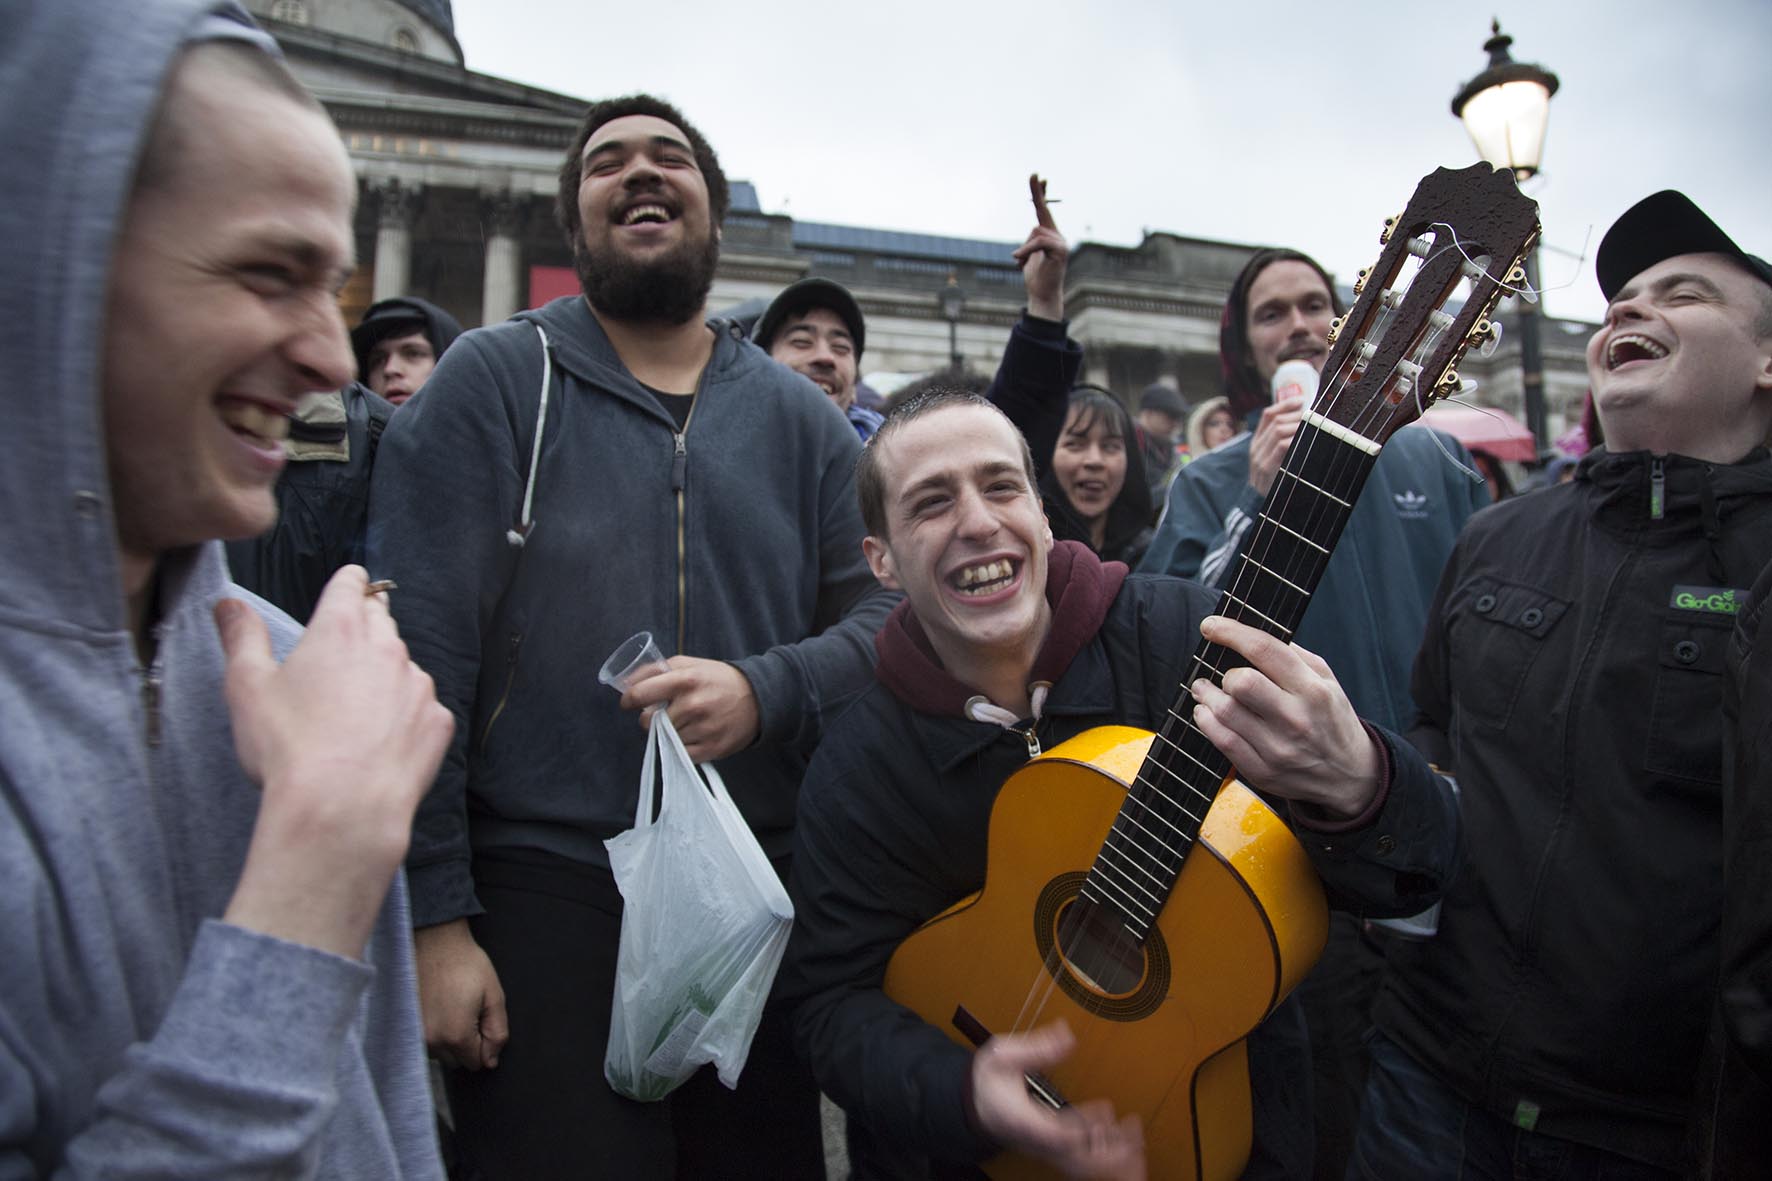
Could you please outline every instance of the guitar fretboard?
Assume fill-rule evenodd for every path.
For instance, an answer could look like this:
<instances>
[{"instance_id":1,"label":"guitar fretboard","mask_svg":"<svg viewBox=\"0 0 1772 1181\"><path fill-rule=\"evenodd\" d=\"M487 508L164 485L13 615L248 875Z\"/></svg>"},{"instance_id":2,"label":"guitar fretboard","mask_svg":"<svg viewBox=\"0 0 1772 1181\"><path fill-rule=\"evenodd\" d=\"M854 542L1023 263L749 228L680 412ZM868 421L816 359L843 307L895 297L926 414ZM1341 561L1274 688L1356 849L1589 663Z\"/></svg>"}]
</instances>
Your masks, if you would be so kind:
<instances>
[{"instance_id":1,"label":"guitar fretboard","mask_svg":"<svg viewBox=\"0 0 1772 1181\"><path fill-rule=\"evenodd\" d=\"M1192 722L1193 698L1186 685L1203 676L1219 684L1227 672L1248 662L1229 649L1202 641L1188 664L1189 673L1158 732L1080 893L1085 900L1113 911L1129 934L1142 942L1166 902L1209 808L1232 767ZM1242 547L1216 611L1290 643L1376 458L1378 445L1314 414L1308 414Z\"/></svg>"}]
</instances>

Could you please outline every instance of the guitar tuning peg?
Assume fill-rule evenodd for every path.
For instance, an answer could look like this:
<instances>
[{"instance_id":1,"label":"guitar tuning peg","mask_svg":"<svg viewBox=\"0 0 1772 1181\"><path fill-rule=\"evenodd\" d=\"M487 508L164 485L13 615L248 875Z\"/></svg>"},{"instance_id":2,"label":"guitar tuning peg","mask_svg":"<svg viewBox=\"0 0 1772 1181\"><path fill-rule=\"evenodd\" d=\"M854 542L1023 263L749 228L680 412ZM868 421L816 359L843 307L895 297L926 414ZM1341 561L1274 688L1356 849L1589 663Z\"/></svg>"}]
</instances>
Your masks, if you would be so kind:
<instances>
[{"instance_id":1,"label":"guitar tuning peg","mask_svg":"<svg viewBox=\"0 0 1772 1181\"><path fill-rule=\"evenodd\" d=\"M1369 268L1362 268L1358 272L1352 286L1352 290L1356 297L1363 293L1366 283L1371 272Z\"/></svg>"},{"instance_id":2,"label":"guitar tuning peg","mask_svg":"<svg viewBox=\"0 0 1772 1181\"><path fill-rule=\"evenodd\" d=\"M1379 240L1381 245L1388 244L1401 218L1401 213L1386 219Z\"/></svg>"},{"instance_id":3,"label":"guitar tuning peg","mask_svg":"<svg viewBox=\"0 0 1772 1181\"><path fill-rule=\"evenodd\" d=\"M1500 343L1502 332L1502 324L1498 321L1483 319L1476 324L1467 338L1468 346L1477 348L1480 357L1487 358L1493 355Z\"/></svg>"},{"instance_id":4,"label":"guitar tuning peg","mask_svg":"<svg viewBox=\"0 0 1772 1181\"><path fill-rule=\"evenodd\" d=\"M1335 317L1331 322L1327 335L1327 343L1332 346L1336 343L1344 322L1344 318L1340 317Z\"/></svg>"}]
</instances>

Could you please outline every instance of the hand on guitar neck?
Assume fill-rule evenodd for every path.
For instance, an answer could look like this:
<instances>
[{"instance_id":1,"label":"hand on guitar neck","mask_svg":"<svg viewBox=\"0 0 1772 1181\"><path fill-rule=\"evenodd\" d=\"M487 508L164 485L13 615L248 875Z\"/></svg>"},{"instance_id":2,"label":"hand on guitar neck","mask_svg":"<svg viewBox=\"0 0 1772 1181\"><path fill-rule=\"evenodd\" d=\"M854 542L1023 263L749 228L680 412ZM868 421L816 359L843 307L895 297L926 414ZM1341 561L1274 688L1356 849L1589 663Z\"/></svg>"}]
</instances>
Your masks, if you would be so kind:
<instances>
[{"instance_id":1,"label":"hand on guitar neck","mask_svg":"<svg viewBox=\"0 0 1772 1181\"><path fill-rule=\"evenodd\" d=\"M1219 615L1202 621L1201 637L1239 653L1250 665L1224 674L1222 688L1203 678L1189 686L1195 700L1194 725L1234 764L1241 779L1256 790L1321 808L1337 821L1356 818L1371 806L1379 790L1381 755L1331 671L1321 657L1248 626Z\"/></svg>"},{"instance_id":2,"label":"hand on guitar neck","mask_svg":"<svg viewBox=\"0 0 1772 1181\"><path fill-rule=\"evenodd\" d=\"M1007 1149L1046 1162L1069 1177L1143 1181L1146 1175L1142 1127L1136 1115L1117 1121L1111 1103L1101 1099L1056 1109L1031 1094L1028 1078L1063 1060L1075 1048L1076 1038L1062 1021L1024 1033L993 1036L975 1055L971 1064L972 1115L978 1128Z\"/></svg>"}]
</instances>

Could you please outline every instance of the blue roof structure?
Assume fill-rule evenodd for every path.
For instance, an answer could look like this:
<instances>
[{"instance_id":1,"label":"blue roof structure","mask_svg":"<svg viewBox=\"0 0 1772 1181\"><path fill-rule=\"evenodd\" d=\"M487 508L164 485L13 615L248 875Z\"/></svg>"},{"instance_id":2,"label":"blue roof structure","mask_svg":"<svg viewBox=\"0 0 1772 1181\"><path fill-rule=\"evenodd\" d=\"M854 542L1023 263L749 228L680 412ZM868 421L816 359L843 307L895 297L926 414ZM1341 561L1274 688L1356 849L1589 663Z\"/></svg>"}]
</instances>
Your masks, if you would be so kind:
<instances>
[{"instance_id":1,"label":"blue roof structure","mask_svg":"<svg viewBox=\"0 0 1772 1181\"><path fill-rule=\"evenodd\" d=\"M901 232L795 220L792 225L795 248L867 253L935 260L940 262L1005 267L1015 267L1011 255L1020 243L978 240L917 233ZM730 184L730 211L734 213L763 213L753 182L733 180Z\"/></svg>"},{"instance_id":2,"label":"blue roof structure","mask_svg":"<svg viewBox=\"0 0 1772 1181\"><path fill-rule=\"evenodd\" d=\"M1014 267L1012 255L1020 243L969 239L796 221L792 224L795 247L862 252L923 258L980 265Z\"/></svg>"}]
</instances>

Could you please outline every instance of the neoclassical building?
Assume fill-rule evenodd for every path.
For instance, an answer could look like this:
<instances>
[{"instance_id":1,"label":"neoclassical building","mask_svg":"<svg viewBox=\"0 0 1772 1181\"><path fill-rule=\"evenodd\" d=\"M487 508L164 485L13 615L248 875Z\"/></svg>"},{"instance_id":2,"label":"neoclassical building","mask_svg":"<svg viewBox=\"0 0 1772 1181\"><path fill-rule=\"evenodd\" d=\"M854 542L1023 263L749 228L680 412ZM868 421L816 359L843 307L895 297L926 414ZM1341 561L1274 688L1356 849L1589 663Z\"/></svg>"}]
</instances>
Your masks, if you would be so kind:
<instances>
[{"instance_id":1,"label":"neoclassical building","mask_svg":"<svg viewBox=\"0 0 1772 1181\"><path fill-rule=\"evenodd\" d=\"M343 297L349 322L374 300L403 292L431 299L472 327L578 289L553 213L559 165L587 101L472 71L456 38L450 0L246 0L341 128L363 193L356 227L361 268ZM973 240L810 222L762 210L753 185L736 180L710 308L759 307L784 285L808 274L832 278L854 291L868 319L867 372L920 373L946 367L954 351L970 369L991 370L1023 301L1021 276L1009 257L1018 242ZM1085 348L1085 377L1130 399L1154 380L1172 383L1192 401L1218 392L1218 320L1231 280L1258 246L1149 231L1135 247L1085 242L1074 245L1065 293L1074 336ZM1542 327L1548 419L1552 437L1578 416L1586 384L1582 349L1593 325L1550 319ZM1519 340L1513 309L1503 305L1501 346L1488 358L1469 357L1460 372L1478 383L1480 401L1522 415ZM951 279L964 296L960 318L951 327L938 298Z\"/></svg>"}]
</instances>

